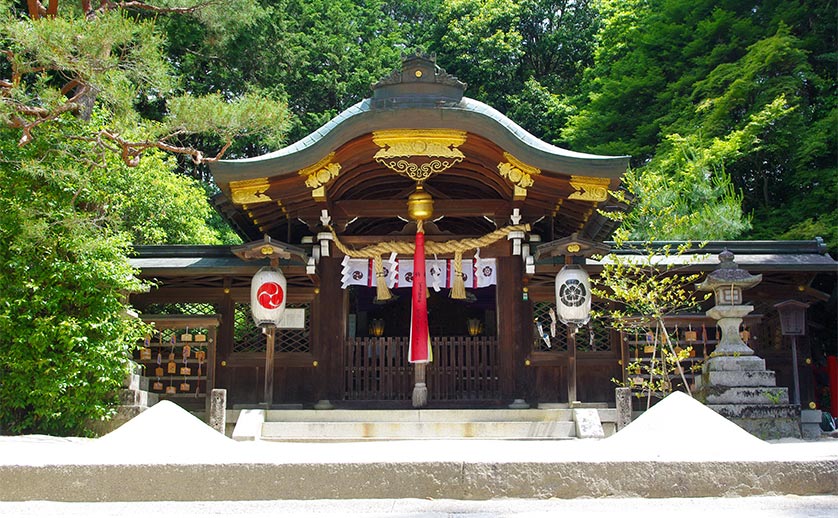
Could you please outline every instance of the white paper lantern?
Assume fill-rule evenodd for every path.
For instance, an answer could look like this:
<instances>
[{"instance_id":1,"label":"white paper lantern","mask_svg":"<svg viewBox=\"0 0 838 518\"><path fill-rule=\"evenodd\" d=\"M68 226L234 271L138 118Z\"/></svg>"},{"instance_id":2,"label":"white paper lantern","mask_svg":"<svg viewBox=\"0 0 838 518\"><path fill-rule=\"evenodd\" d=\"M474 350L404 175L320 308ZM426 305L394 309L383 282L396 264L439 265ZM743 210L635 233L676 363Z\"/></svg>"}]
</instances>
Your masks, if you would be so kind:
<instances>
[{"instance_id":1,"label":"white paper lantern","mask_svg":"<svg viewBox=\"0 0 838 518\"><path fill-rule=\"evenodd\" d=\"M588 273L578 265L567 265L557 274L555 283L556 301L559 319L566 324L584 325L589 321L591 309L591 289Z\"/></svg>"},{"instance_id":2,"label":"white paper lantern","mask_svg":"<svg viewBox=\"0 0 838 518\"><path fill-rule=\"evenodd\" d=\"M253 276L251 284L251 310L254 321L257 326L277 326L286 308L287 281L281 270L266 266L262 268Z\"/></svg>"}]
</instances>

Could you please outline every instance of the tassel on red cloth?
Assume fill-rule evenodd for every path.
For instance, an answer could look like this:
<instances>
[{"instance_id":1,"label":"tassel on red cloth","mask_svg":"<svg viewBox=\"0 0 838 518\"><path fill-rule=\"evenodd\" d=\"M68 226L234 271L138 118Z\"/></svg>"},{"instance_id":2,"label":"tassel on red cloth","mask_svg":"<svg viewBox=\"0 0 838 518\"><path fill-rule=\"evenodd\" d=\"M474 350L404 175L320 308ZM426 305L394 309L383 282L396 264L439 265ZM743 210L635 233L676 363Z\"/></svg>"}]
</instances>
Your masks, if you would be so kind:
<instances>
[{"instance_id":1,"label":"tassel on red cloth","mask_svg":"<svg viewBox=\"0 0 838 518\"><path fill-rule=\"evenodd\" d=\"M409 363L427 363L431 361L430 353L426 289L424 242L424 234L420 229L416 235L415 243L412 294L411 326L409 352Z\"/></svg>"}]
</instances>

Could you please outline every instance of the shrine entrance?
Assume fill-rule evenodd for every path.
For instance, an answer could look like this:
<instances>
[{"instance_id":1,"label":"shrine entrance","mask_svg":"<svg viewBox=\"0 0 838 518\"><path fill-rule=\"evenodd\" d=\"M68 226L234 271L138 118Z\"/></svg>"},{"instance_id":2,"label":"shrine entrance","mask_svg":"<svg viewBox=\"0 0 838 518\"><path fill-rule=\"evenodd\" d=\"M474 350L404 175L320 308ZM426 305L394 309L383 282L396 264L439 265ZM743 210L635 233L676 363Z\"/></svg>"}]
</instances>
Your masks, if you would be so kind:
<instances>
[{"instance_id":1,"label":"shrine entrance","mask_svg":"<svg viewBox=\"0 0 838 518\"><path fill-rule=\"evenodd\" d=\"M429 324L431 340L432 361L427 368L428 399L431 404L454 404L458 402L492 402L500 399L500 352L498 347L495 287L486 287L467 291L466 300L456 300L449 298L447 293L430 290L428 301ZM408 362L410 311L410 293L408 288L395 289L393 300L383 303L376 303L374 288L352 286L349 292L349 311L344 374L344 401L410 401L413 384L413 372Z\"/></svg>"}]
</instances>

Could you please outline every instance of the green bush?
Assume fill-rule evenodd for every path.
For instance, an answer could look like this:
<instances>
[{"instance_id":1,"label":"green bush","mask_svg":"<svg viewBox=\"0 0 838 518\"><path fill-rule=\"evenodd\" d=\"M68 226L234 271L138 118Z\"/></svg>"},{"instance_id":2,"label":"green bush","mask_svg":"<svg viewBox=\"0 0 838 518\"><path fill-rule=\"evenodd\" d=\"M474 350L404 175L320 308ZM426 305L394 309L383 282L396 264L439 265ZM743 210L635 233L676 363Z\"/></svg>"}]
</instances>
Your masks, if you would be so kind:
<instances>
[{"instance_id":1,"label":"green bush","mask_svg":"<svg viewBox=\"0 0 838 518\"><path fill-rule=\"evenodd\" d=\"M128 369L132 345L141 335L142 324L127 313L126 294L141 288L126 259L129 244L127 234L113 228L100 207L90 205L88 193L93 190L71 158L34 144L20 148L10 144L10 138L1 138L0 185L0 307L0 429L5 433L42 433L58 435L89 435L93 421L105 419L113 412L117 391Z\"/></svg>"}]
</instances>

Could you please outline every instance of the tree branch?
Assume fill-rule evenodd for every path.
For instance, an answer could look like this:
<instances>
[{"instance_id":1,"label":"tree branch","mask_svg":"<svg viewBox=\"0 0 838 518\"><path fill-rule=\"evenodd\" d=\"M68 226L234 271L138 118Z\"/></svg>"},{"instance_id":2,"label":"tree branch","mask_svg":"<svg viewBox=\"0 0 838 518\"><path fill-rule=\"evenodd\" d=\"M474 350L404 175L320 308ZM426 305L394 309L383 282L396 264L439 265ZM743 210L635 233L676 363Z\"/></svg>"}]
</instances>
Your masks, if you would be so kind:
<instances>
[{"instance_id":1,"label":"tree branch","mask_svg":"<svg viewBox=\"0 0 838 518\"><path fill-rule=\"evenodd\" d=\"M164 140L131 141L124 139L116 133L106 130L101 130L98 135L113 142L119 149L121 157L124 163L130 167L136 167L139 163L140 155L147 150L156 148L168 152L190 156L194 164L198 165L202 164L215 162L221 159L233 142L228 138L216 156L208 158L204 156L203 152L195 148L178 146L169 143Z\"/></svg>"},{"instance_id":2,"label":"tree branch","mask_svg":"<svg viewBox=\"0 0 838 518\"><path fill-rule=\"evenodd\" d=\"M39 19L41 16L46 15L47 11L44 7L39 0L27 0L27 5L29 14L32 19L35 20Z\"/></svg>"},{"instance_id":3,"label":"tree branch","mask_svg":"<svg viewBox=\"0 0 838 518\"><path fill-rule=\"evenodd\" d=\"M8 127L21 129L22 135L17 146L23 146L29 143L33 138L31 134L32 129L43 123L54 120L58 118L65 113L75 113L82 107L79 103L69 102L61 105L51 110L41 107L25 105L15 102L5 97L2 101L13 106L16 113L11 116L10 121L7 123ZM32 117L35 120L28 120L22 116Z\"/></svg>"}]
</instances>

